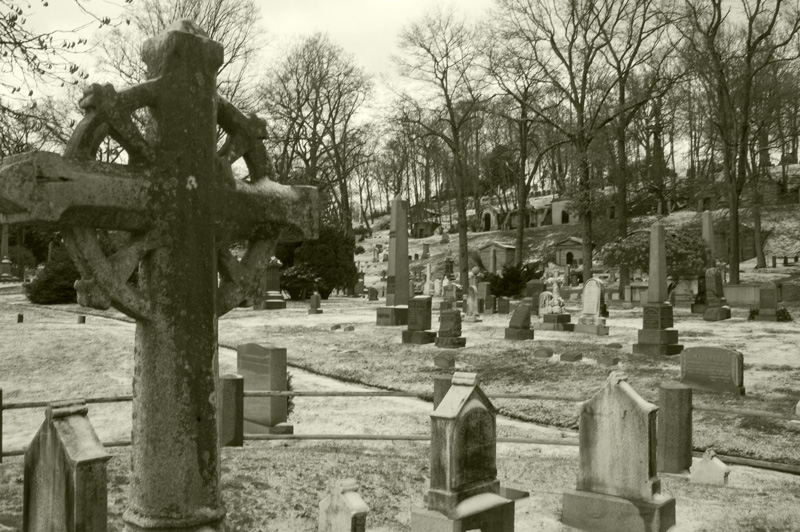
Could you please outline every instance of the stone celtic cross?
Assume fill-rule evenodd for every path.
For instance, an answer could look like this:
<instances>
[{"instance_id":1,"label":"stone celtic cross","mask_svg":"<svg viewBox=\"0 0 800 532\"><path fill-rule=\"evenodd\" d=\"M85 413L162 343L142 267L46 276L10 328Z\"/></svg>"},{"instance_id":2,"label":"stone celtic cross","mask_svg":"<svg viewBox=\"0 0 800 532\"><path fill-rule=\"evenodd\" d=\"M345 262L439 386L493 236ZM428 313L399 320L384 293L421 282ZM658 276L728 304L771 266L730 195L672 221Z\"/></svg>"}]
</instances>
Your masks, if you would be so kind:
<instances>
[{"instance_id":1,"label":"stone celtic cross","mask_svg":"<svg viewBox=\"0 0 800 532\"><path fill-rule=\"evenodd\" d=\"M129 501L124 518L128 531L221 530L225 515L219 484L220 471L216 416L217 318L237 306L257 281L259 266L271 258L277 238L318 238L319 200L315 188L282 186L268 179L269 163L263 141L266 135L265 122L254 115L246 116L216 93L216 74L223 60L223 49L191 22L181 20L144 44L142 56L147 66L147 81L118 92L110 85L91 85L80 103L85 112L62 156L45 152L31 152L3 160L0 169L0 211L2 223L48 223L58 225L83 280L76 282L79 304L100 308L114 307L136 320L133 387L132 472ZM96 162L99 146L109 136L128 153L127 165ZM127 235L116 252L108 256L99 245L97 229L112 230ZM250 175L244 180L233 179L232 164L243 157ZM240 262L228 251L232 241L247 241L247 250ZM147 115L145 133L140 132L132 116L136 112ZM217 152L217 126L227 135L223 147ZM135 285L129 279L138 266L138 279Z\"/></svg>"}]
</instances>

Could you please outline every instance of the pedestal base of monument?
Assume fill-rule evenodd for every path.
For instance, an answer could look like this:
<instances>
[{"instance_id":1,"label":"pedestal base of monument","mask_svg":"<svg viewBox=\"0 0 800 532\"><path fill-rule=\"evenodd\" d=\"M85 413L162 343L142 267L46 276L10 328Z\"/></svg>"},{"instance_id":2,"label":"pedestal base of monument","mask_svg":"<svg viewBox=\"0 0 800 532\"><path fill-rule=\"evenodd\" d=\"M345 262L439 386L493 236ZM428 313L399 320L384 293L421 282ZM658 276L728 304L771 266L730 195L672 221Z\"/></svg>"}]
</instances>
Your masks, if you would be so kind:
<instances>
[{"instance_id":1,"label":"pedestal base of monument","mask_svg":"<svg viewBox=\"0 0 800 532\"><path fill-rule=\"evenodd\" d=\"M634 307L634 303L630 301L623 301L622 306L623 309L628 310L633 309Z\"/></svg>"},{"instance_id":2,"label":"pedestal base of monument","mask_svg":"<svg viewBox=\"0 0 800 532\"><path fill-rule=\"evenodd\" d=\"M575 326L574 331L580 333L601 336L605 336L609 334L609 327L605 325L605 319L601 318L587 317L589 318L580 317L578 322Z\"/></svg>"},{"instance_id":3,"label":"pedestal base of monument","mask_svg":"<svg viewBox=\"0 0 800 532\"><path fill-rule=\"evenodd\" d=\"M529 329L505 328L505 339L510 340L532 340L534 337L534 330Z\"/></svg>"},{"instance_id":4,"label":"pedestal base of monument","mask_svg":"<svg viewBox=\"0 0 800 532\"><path fill-rule=\"evenodd\" d=\"M286 423L281 423L271 426L266 425L247 420L244 420L243 427L244 434L259 434L282 435L288 435L293 434L293 425Z\"/></svg>"},{"instance_id":5,"label":"pedestal base of monument","mask_svg":"<svg viewBox=\"0 0 800 532\"><path fill-rule=\"evenodd\" d=\"M435 346L441 348L460 348L465 347L466 343L466 338L462 337L444 337L440 336L435 339Z\"/></svg>"},{"instance_id":6,"label":"pedestal base of monument","mask_svg":"<svg viewBox=\"0 0 800 532\"><path fill-rule=\"evenodd\" d=\"M675 499L665 495L656 495L656 500L652 502L626 499L609 495L580 491L572 491L564 493L562 511L562 524L586 531L595 532L665 532L676 524L675 509Z\"/></svg>"},{"instance_id":7,"label":"pedestal base of monument","mask_svg":"<svg viewBox=\"0 0 800 532\"><path fill-rule=\"evenodd\" d=\"M414 331L404 330L402 333L402 343L407 344L415 344L420 345L434 343L436 337L436 333L431 331Z\"/></svg>"},{"instance_id":8,"label":"pedestal base of monument","mask_svg":"<svg viewBox=\"0 0 800 532\"><path fill-rule=\"evenodd\" d=\"M642 329L638 331L638 343L632 345L632 353L653 356L659 355L663 356L670 356L679 354L683 349L683 345L677 344L678 340L678 331L674 329Z\"/></svg>"},{"instance_id":9,"label":"pedestal base of monument","mask_svg":"<svg viewBox=\"0 0 800 532\"><path fill-rule=\"evenodd\" d=\"M308 312L309 315L322 314L324 310L320 309L309 309Z\"/></svg>"},{"instance_id":10,"label":"pedestal base of monument","mask_svg":"<svg viewBox=\"0 0 800 532\"><path fill-rule=\"evenodd\" d=\"M722 306L720 307L709 307L704 311L703 320L711 322L717 321L726 320L731 318L731 312L730 307L726 306Z\"/></svg>"},{"instance_id":11,"label":"pedestal base of monument","mask_svg":"<svg viewBox=\"0 0 800 532\"><path fill-rule=\"evenodd\" d=\"M393 326L408 325L408 306L402 305L403 306L385 307L381 307L377 309L377 317L376 326Z\"/></svg>"},{"instance_id":12,"label":"pedestal base of monument","mask_svg":"<svg viewBox=\"0 0 800 532\"><path fill-rule=\"evenodd\" d=\"M514 501L506 499L494 493L484 493L468 498L460 503L447 516L433 510L412 510L410 526L411 532L464 532L478 530L482 532L514 532L515 505Z\"/></svg>"},{"instance_id":13,"label":"pedestal base of monument","mask_svg":"<svg viewBox=\"0 0 800 532\"><path fill-rule=\"evenodd\" d=\"M462 322L469 323L478 323L482 322L482 319L477 315L468 315L463 318Z\"/></svg>"},{"instance_id":14,"label":"pedestal base of monument","mask_svg":"<svg viewBox=\"0 0 800 532\"><path fill-rule=\"evenodd\" d=\"M691 313L694 314L703 314L705 313L707 309L707 305L703 303L695 303L691 305Z\"/></svg>"},{"instance_id":15,"label":"pedestal base of monument","mask_svg":"<svg viewBox=\"0 0 800 532\"><path fill-rule=\"evenodd\" d=\"M286 301L280 296L272 297L268 294L265 300L260 303L257 307L257 310L272 310L285 309L287 308Z\"/></svg>"},{"instance_id":16,"label":"pedestal base of monument","mask_svg":"<svg viewBox=\"0 0 800 532\"><path fill-rule=\"evenodd\" d=\"M755 318L756 321L777 321L776 313L774 309L759 309L759 311Z\"/></svg>"},{"instance_id":17,"label":"pedestal base of monument","mask_svg":"<svg viewBox=\"0 0 800 532\"><path fill-rule=\"evenodd\" d=\"M574 331L575 325L571 323L571 315L567 313L563 313L561 314L542 314L543 323L535 324L535 329L547 331L559 331L570 332Z\"/></svg>"}]
</instances>

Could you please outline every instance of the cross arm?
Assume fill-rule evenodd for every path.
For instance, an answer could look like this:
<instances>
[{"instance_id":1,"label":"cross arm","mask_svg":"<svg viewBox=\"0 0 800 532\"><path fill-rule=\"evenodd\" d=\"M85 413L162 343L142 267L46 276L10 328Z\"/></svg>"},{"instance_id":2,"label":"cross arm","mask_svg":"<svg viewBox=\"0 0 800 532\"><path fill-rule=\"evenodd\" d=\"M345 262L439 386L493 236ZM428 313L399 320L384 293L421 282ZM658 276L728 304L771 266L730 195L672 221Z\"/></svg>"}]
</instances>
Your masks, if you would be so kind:
<instances>
[{"instance_id":1,"label":"cross arm","mask_svg":"<svg viewBox=\"0 0 800 532\"><path fill-rule=\"evenodd\" d=\"M149 183L147 169L92 161L75 161L47 151L33 151L3 159L0 168L0 219L4 223L57 223L62 225L83 226L114 230L137 231L147 228L148 222L145 212Z\"/></svg>"},{"instance_id":2,"label":"cross arm","mask_svg":"<svg viewBox=\"0 0 800 532\"><path fill-rule=\"evenodd\" d=\"M281 227L281 241L312 240L319 237L319 198L317 188L308 186L288 186L279 184L267 179L262 179L255 183L236 181L236 189L224 192L223 216L233 229L234 237L259 238L268 238L273 235L275 226Z\"/></svg>"}]
</instances>

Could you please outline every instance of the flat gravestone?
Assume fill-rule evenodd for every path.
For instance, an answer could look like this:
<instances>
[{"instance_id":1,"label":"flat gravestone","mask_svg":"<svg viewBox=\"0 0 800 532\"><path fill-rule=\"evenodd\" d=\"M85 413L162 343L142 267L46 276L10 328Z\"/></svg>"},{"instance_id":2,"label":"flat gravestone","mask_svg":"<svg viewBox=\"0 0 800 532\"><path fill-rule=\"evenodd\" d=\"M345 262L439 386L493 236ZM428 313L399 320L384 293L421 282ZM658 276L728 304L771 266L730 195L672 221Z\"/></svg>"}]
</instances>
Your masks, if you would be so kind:
<instances>
[{"instance_id":1,"label":"flat gravestone","mask_svg":"<svg viewBox=\"0 0 800 532\"><path fill-rule=\"evenodd\" d=\"M244 378L244 391L287 391L287 375L286 362L287 352L285 348L248 343L237 346L237 373ZM286 425L288 408L288 397L246 397L244 401L244 433L260 433L281 434L292 433L292 425Z\"/></svg>"},{"instance_id":2,"label":"flat gravestone","mask_svg":"<svg viewBox=\"0 0 800 532\"><path fill-rule=\"evenodd\" d=\"M716 347L697 347L685 349L681 354L681 376L680 381L695 388L708 391L744 395L745 389L743 382L743 355L738 352Z\"/></svg>"},{"instance_id":3,"label":"flat gravestone","mask_svg":"<svg viewBox=\"0 0 800 532\"><path fill-rule=\"evenodd\" d=\"M33 532L62 532L71 531L102 532L107 530L107 500L106 463L111 457L104 449L87 416L88 409L83 401L66 401L52 404L46 409L45 420L25 452L23 510L23 530Z\"/></svg>"}]
</instances>

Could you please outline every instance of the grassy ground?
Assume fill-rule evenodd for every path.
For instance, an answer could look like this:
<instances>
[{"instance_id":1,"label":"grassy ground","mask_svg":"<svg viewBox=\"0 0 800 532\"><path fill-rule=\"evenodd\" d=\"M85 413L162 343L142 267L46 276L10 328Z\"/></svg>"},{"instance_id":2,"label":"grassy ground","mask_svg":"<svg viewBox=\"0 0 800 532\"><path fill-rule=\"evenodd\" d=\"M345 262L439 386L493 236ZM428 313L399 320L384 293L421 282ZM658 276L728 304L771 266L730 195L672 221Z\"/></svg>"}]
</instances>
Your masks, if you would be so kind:
<instances>
[{"instance_id":1,"label":"grassy ground","mask_svg":"<svg viewBox=\"0 0 800 532\"><path fill-rule=\"evenodd\" d=\"M372 532L407 532L412 509L423 507L422 498L428 486L428 445L414 443L382 445L350 443L297 443L288 444L248 444L242 449L223 449L222 486L232 532L295 532L316 530L317 506L331 479L354 477L360 486L360 493L370 508L366 529ZM737 467L728 488L715 488L692 484L681 478L669 477L662 478L662 489L677 498L678 528L670 532L790 532L800 530L800 478ZM543 531L562 532L573 530L559 523L562 493L574 487L577 471L577 457L574 448L549 453L535 447L501 445L498 451L498 475L502 485L530 491L531 497L517 502L516 531L521 532ZM17 527L22 503L22 459L14 458L6 461L0 469L0 526ZM129 457L127 449L115 449L109 465L109 532L119 532L127 498Z\"/></svg>"},{"instance_id":2,"label":"grassy ground","mask_svg":"<svg viewBox=\"0 0 800 532\"><path fill-rule=\"evenodd\" d=\"M234 531L315 530L316 506L330 478L356 477L372 512L367 525L372 532L406 531L411 509L422 505L421 498L428 485L428 452L425 444L294 443L290 444L255 444L223 451L223 488ZM98 313L69 305L55 309L31 307L20 297L3 296L0 305L0 339L0 382L6 402L90 396L130 394L133 344L133 323L102 319L91 314L119 317L115 312ZM434 370L432 358L441 351L432 346L402 346L399 328L375 328L375 304L353 299L333 299L323 303L324 315L307 316L305 304L291 302L286 311L235 310L220 321L220 344L231 346L251 341L288 347L290 364L339 378L430 395ZM589 396L603 384L609 370L593 363L603 353L618 355L633 387L647 399L655 400L659 382L679 378L678 359L651 359L630 354L629 346L641 321L641 310L612 310L612 336L603 337L537 332L534 342L507 342L501 337L509 316L491 316L464 327L468 348L455 351L458 369L480 372L487 393L512 392ZM696 393L695 403L789 412L800 395L800 362L795 355L800 333L795 325L745 322L742 310L735 309L735 319L723 324L709 324L681 313L676 321L684 344L734 346L745 353L745 398ZM737 467L728 489L701 488L674 477L664 477L664 489L678 498L679 530L707 531L778 532L800 531L800 479ZM517 531L565 531L559 520L562 491L575 487L577 449L500 445L498 465L502 483L531 491L532 498L518 505ZM800 452L796 445L798 431L783 422L695 413L695 447L713 446L718 452L800 464ZM497 400L500 411L519 418L566 427L575 427L577 403ZM0 525L19 527L22 491L20 458L9 458L0 467ZM118 449L109 467L109 503L113 531L118 529L126 498L128 461L127 450ZM5 448L19 447L9 443L8 430L26 425L31 433L41 421L40 415L23 416L23 411L8 411L4 417ZM585 359L576 364L536 360L530 354L537 346L551 346L557 354L579 351ZM91 420L97 425L110 425L100 436L104 441L118 436L113 419L130 414L92 408ZM333 323L356 325L353 333L329 330ZM90 314L85 325L77 325L77 312ZM14 325L17 312L25 312L25 324ZM618 341L624 349L607 346Z\"/></svg>"}]
</instances>

